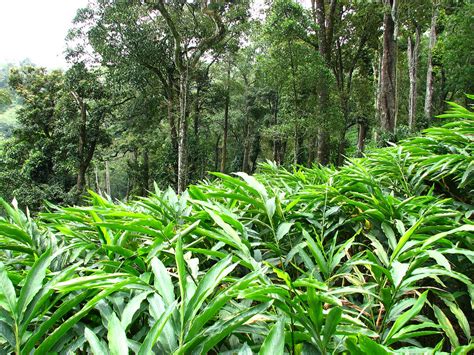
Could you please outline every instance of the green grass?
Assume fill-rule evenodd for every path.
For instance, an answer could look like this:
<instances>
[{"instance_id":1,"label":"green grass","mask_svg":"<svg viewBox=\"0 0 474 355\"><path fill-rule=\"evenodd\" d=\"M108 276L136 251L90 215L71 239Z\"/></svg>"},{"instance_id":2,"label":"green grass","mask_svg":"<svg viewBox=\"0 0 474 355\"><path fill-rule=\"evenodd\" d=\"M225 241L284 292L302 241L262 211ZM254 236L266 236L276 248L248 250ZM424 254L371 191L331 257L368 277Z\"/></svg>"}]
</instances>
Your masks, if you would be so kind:
<instances>
[{"instance_id":1,"label":"green grass","mask_svg":"<svg viewBox=\"0 0 474 355\"><path fill-rule=\"evenodd\" d=\"M38 353L151 354L281 354L338 353L371 354L426 352L467 354L472 348L470 316L474 301L472 275L474 226L473 221L474 122L472 113L454 105L449 117L456 117L456 121L424 131L422 136L408 139L396 147L376 149L365 157L351 160L339 169L323 167L284 169L269 163L262 165L258 175L214 173L215 179L190 187L181 195L158 189L148 197L125 203L115 202L91 192L86 206L63 207L48 205L49 211L33 219L13 205L3 202L5 216L0 222L0 352L21 354Z\"/></svg>"}]
</instances>

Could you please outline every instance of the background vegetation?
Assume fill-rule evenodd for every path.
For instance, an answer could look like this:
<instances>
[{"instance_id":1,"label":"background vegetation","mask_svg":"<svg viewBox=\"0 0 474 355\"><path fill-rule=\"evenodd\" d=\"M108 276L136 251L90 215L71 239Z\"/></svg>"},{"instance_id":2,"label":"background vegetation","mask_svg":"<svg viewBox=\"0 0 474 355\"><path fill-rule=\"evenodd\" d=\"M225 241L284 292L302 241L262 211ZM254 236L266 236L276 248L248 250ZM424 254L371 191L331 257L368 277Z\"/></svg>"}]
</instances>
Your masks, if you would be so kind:
<instances>
[{"instance_id":1,"label":"background vegetation","mask_svg":"<svg viewBox=\"0 0 474 355\"><path fill-rule=\"evenodd\" d=\"M0 221L0 351L18 354L43 353L146 354L155 353L178 354L301 354L350 352L354 354L441 353L469 354L474 348L471 337L473 293L472 274L473 251L472 194L474 113L452 103L453 109L445 117L460 116L464 119L426 130L422 136L406 140L398 146L378 149L364 158L351 159L340 169L317 167L286 170L270 163L261 166L262 173L252 176L242 172L232 176L215 172L217 180L192 186L179 196L170 188L127 203L116 204L90 191L89 205L82 207L60 207L49 204L48 211L33 219L13 205L2 202L6 217Z\"/></svg>"},{"instance_id":2,"label":"background vegetation","mask_svg":"<svg viewBox=\"0 0 474 355\"><path fill-rule=\"evenodd\" d=\"M381 1L315 0L298 3L292 0L256 1L90 1L77 15L67 38L69 70L48 70L27 62L0 66L0 215L0 354L92 354L313 354L472 353L473 267L474 114L470 108L473 91L473 3L466 1Z\"/></svg>"},{"instance_id":3,"label":"background vegetation","mask_svg":"<svg viewBox=\"0 0 474 355\"><path fill-rule=\"evenodd\" d=\"M64 72L35 67L28 59L18 65L1 65L0 84L4 100L0 107L0 127L4 139L1 146L0 195L10 202L15 196L20 206L39 211L44 199L60 204L79 203L85 190L101 191L121 200L146 195L155 181L162 190L170 186L176 191L209 176L208 171L255 173L258 163L269 160L286 167L295 163L310 167L313 163L341 165L347 157L360 156L365 149L397 141L437 122L432 118L446 109L446 100L467 105L470 101L463 93L473 93L472 32L473 4L468 1L349 1L345 0L296 2L289 0L277 0L266 2L120 2L90 1L88 7L79 10L67 38L69 69Z\"/></svg>"}]
</instances>

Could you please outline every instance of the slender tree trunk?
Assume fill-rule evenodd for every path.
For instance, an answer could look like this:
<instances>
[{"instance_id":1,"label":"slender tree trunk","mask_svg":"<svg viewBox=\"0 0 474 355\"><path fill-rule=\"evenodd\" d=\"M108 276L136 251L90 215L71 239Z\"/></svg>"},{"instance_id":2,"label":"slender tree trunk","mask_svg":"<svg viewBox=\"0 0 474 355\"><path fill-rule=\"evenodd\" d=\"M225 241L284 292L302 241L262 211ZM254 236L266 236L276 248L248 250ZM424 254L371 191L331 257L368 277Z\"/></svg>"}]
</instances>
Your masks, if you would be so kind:
<instances>
[{"instance_id":1,"label":"slender tree trunk","mask_svg":"<svg viewBox=\"0 0 474 355\"><path fill-rule=\"evenodd\" d=\"M407 53L408 57L410 89L409 94L409 108L408 123L410 130L414 130L416 125L416 115L417 93L417 74L421 31L420 27L416 24L415 35L415 40L413 44L412 36L408 36L408 46Z\"/></svg>"},{"instance_id":2,"label":"slender tree trunk","mask_svg":"<svg viewBox=\"0 0 474 355\"><path fill-rule=\"evenodd\" d=\"M361 157L364 151L365 147L365 142L367 134L368 126L366 121L364 120L360 120L358 124L359 126L358 136L357 145L357 157Z\"/></svg>"},{"instance_id":3,"label":"slender tree trunk","mask_svg":"<svg viewBox=\"0 0 474 355\"><path fill-rule=\"evenodd\" d=\"M344 162L344 158L346 147L346 132L347 132L346 128L343 128L340 135L339 139L338 152L336 163L337 166L341 166Z\"/></svg>"},{"instance_id":4,"label":"slender tree trunk","mask_svg":"<svg viewBox=\"0 0 474 355\"><path fill-rule=\"evenodd\" d=\"M317 139L317 133L313 131L312 133L311 131L309 138L307 162L307 166L311 167L315 160L316 155Z\"/></svg>"},{"instance_id":5,"label":"slender tree trunk","mask_svg":"<svg viewBox=\"0 0 474 355\"><path fill-rule=\"evenodd\" d=\"M261 150L260 139L260 133L257 131L253 138L252 147L249 160L251 161L250 173L252 173L252 174L256 171L257 165L258 156L259 156Z\"/></svg>"},{"instance_id":6,"label":"slender tree trunk","mask_svg":"<svg viewBox=\"0 0 474 355\"><path fill-rule=\"evenodd\" d=\"M220 168L220 172L225 172L227 156L227 151L228 129L229 114L230 96L230 71L231 67L230 62L230 58L229 60L227 71L227 79L226 77L227 83L225 100L224 117L223 137L222 150L222 154Z\"/></svg>"},{"instance_id":7,"label":"slender tree trunk","mask_svg":"<svg viewBox=\"0 0 474 355\"><path fill-rule=\"evenodd\" d=\"M436 26L438 14L438 6L437 2L433 4L433 9L431 21L430 36L429 40L428 57L427 67L426 90L424 108L424 115L429 125L431 121L433 113L433 86L434 82L433 71L433 50L436 43L437 36L436 31Z\"/></svg>"},{"instance_id":8,"label":"slender tree trunk","mask_svg":"<svg viewBox=\"0 0 474 355\"><path fill-rule=\"evenodd\" d=\"M274 163L275 161L277 165L281 165L283 160L282 155L282 139L277 132L277 136L273 138L272 143L272 152ZM271 105L271 107L273 115L273 125L275 126L279 125L278 124L279 100L278 93L275 93L275 95L273 99L273 105Z\"/></svg>"},{"instance_id":9,"label":"slender tree trunk","mask_svg":"<svg viewBox=\"0 0 474 355\"><path fill-rule=\"evenodd\" d=\"M201 93L201 85L198 81L196 91L196 96L194 102L194 135L196 138L196 142L199 142L199 137L200 117L200 106L199 101Z\"/></svg>"},{"instance_id":10,"label":"slender tree trunk","mask_svg":"<svg viewBox=\"0 0 474 355\"><path fill-rule=\"evenodd\" d=\"M110 174L109 163L107 159L105 162L105 184L106 194L109 196L111 196L111 189Z\"/></svg>"},{"instance_id":11,"label":"slender tree trunk","mask_svg":"<svg viewBox=\"0 0 474 355\"><path fill-rule=\"evenodd\" d=\"M250 128L250 124L248 121L248 117L247 119L245 132L244 145L244 150L242 166L242 171L248 173L250 172L250 147L251 143L250 141L251 137Z\"/></svg>"},{"instance_id":12,"label":"slender tree trunk","mask_svg":"<svg viewBox=\"0 0 474 355\"><path fill-rule=\"evenodd\" d=\"M149 153L147 148L145 148L143 152L143 177L142 175L143 181L142 186L143 186L142 190L142 195L146 195L149 189Z\"/></svg>"},{"instance_id":13,"label":"slender tree trunk","mask_svg":"<svg viewBox=\"0 0 474 355\"><path fill-rule=\"evenodd\" d=\"M396 24L397 18L397 0L384 0L384 3L387 8L384 14L383 26L384 30L383 37L383 51L381 71L381 85L379 97L380 121L380 126L382 131L387 132L391 134L395 134L396 124L396 102L397 98L396 79L397 47L397 28Z\"/></svg>"},{"instance_id":14,"label":"slender tree trunk","mask_svg":"<svg viewBox=\"0 0 474 355\"><path fill-rule=\"evenodd\" d=\"M87 167L85 160L85 153L87 142L87 109L86 105L83 101L77 94L73 92L72 94L76 101L79 107L80 111L80 118L81 120L79 130L78 153L78 159L79 163L77 179L76 188L79 195L84 190L85 176L86 171Z\"/></svg>"},{"instance_id":15,"label":"slender tree trunk","mask_svg":"<svg viewBox=\"0 0 474 355\"><path fill-rule=\"evenodd\" d=\"M100 189L99 176L97 167L96 165L94 170L95 174L95 180L96 190L97 192L101 190Z\"/></svg>"},{"instance_id":16,"label":"slender tree trunk","mask_svg":"<svg viewBox=\"0 0 474 355\"><path fill-rule=\"evenodd\" d=\"M323 165L327 165L329 162L330 153L329 146L330 139L329 134L326 128L322 127L321 127L318 132L318 151L317 149L318 162Z\"/></svg>"},{"instance_id":17,"label":"slender tree trunk","mask_svg":"<svg viewBox=\"0 0 474 355\"><path fill-rule=\"evenodd\" d=\"M221 136L219 135L218 134L217 139L215 145L215 154L214 167L214 171L217 171L219 167L220 157L220 153L219 155L220 149L220 140Z\"/></svg>"},{"instance_id":18,"label":"slender tree trunk","mask_svg":"<svg viewBox=\"0 0 474 355\"><path fill-rule=\"evenodd\" d=\"M333 18L337 3L337 0L331 0L329 10L330 10L326 17L325 0L312 0L312 8L314 21L318 24L318 42L319 52L321 56L325 61L327 66L331 67L331 48L333 32ZM329 163L330 153L330 138L328 130L328 125L327 118L329 110L329 94L327 85L323 85L319 96L320 110L320 115L324 118L318 130L318 144L317 157L320 164L325 165Z\"/></svg>"},{"instance_id":19,"label":"slender tree trunk","mask_svg":"<svg viewBox=\"0 0 474 355\"><path fill-rule=\"evenodd\" d=\"M378 50L377 53L377 59L376 63L373 64L374 80L374 84L375 100L374 104L377 122L381 121L380 120L380 100L379 102L380 97L381 81L381 77L380 72L381 74L382 56L383 52Z\"/></svg>"},{"instance_id":20,"label":"slender tree trunk","mask_svg":"<svg viewBox=\"0 0 474 355\"><path fill-rule=\"evenodd\" d=\"M294 141L293 160L293 164L296 165L298 164L299 154L300 149L299 145L298 132L297 125L295 125L294 128Z\"/></svg>"},{"instance_id":21,"label":"slender tree trunk","mask_svg":"<svg viewBox=\"0 0 474 355\"><path fill-rule=\"evenodd\" d=\"M186 187L187 181L187 112L188 88L188 74L187 70L183 70L180 74L180 111L178 133L178 178L177 176L178 194L184 191Z\"/></svg>"}]
</instances>

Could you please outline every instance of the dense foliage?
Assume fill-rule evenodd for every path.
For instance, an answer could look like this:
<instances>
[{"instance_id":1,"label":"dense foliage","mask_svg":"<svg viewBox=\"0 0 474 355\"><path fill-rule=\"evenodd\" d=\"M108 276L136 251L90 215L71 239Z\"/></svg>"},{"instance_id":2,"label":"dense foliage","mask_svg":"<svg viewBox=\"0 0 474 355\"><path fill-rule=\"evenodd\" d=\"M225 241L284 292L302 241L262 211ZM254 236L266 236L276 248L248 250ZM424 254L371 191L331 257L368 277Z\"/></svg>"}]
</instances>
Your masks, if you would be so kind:
<instances>
[{"instance_id":1,"label":"dense foliage","mask_svg":"<svg viewBox=\"0 0 474 355\"><path fill-rule=\"evenodd\" d=\"M473 93L473 3L465 0L397 0L357 1L353 0L191 1L115 1L91 0L78 11L66 39L68 70L60 71L34 67L28 60L13 64L0 64L0 195L7 200L16 198L21 208L29 207L33 214L42 209L44 199L62 205L81 203L83 194L89 189L123 200L146 195L155 182L163 190L169 186L180 192L188 185L210 177L208 171L255 173L259 163L270 160L281 166L323 164L341 166L347 157L362 156L366 148L381 146L404 139L435 123L432 118L446 109L446 101L455 101L466 106L471 102L463 93Z\"/></svg>"},{"instance_id":2,"label":"dense foliage","mask_svg":"<svg viewBox=\"0 0 474 355\"><path fill-rule=\"evenodd\" d=\"M34 217L3 201L5 216L0 223L0 352L22 354L70 353L119 354L136 353L197 354L202 353L243 354L284 354L343 353L366 354L451 352L464 355L473 349L471 334L474 290L471 277L473 259L474 113L452 103L451 110L443 117L455 120L440 127L426 129L420 137L408 139L397 146L377 149L363 158L352 159L339 169L323 167L284 169L269 163L261 165L261 172L254 176L239 172L234 176L214 172L215 179L192 186L179 196L170 188L127 203L117 203L91 192L88 205L81 207L60 207L49 205L49 211Z\"/></svg>"}]
</instances>

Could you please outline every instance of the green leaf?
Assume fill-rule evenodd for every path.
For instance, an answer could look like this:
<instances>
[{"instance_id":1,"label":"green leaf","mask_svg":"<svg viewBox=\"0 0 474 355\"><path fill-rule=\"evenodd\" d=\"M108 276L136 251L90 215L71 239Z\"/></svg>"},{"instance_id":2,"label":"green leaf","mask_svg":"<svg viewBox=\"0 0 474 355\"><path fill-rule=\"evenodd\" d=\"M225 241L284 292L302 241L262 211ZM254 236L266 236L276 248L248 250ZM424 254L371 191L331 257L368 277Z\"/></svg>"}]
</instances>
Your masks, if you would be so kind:
<instances>
[{"instance_id":1,"label":"green leaf","mask_svg":"<svg viewBox=\"0 0 474 355\"><path fill-rule=\"evenodd\" d=\"M329 272L328 265L324 255L324 250L318 246L315 240L311 237L307 231L303 229L302 231L305 238L307 242L307 244L314 258L322 273L326 276L328 276Z\"/></svg>"},{"instance_id":2,"label":"green leaf","mask_svg":"<svg viewBox=\"0 0 474 355\"><path fill-rule=\"evenodd\" d=\"M404 278L409 268L409 264L407 263L401 263L395 260L392 264L392 269L391 267L390 271L393 281L394 286L397 287L400 285Z\"/></svg>"},{"instance_id":3,"label":"green leaf","mask_svg":"<svg viewBox=\"0 0 474 355\"><path fill-rule=\"evenodd\" d=\"M0 338L4 339L9 343L12 348L15 348L16 342L15 335L12 329L13 324L8 324L4 321L0 321Z\"/></svg>"},{"instance_id":4,"label":"green leaf","mask_svg":"<svg viewBox=\"0 0 474 355\"><path fill-rule=\"evenodd\" d=\"M186 303L185 301L186 299L186 266L184 259L182 243L182 239L183 238L179 237L176 244L175 258L178 274L178 282L180 291L181 303L180 310L181 332L182 336L184 336L185 317Z\"/></svg>"},{"instance_id":5,"label":"green leaf","mask_svg":"<svg viewBox=\"0 0 474 355\"><path fill-rule=\"evenodd\" d=\"M284 344L285 336L284 331L285 325L285 321L284 317L280 317L278 321L272 328L265 339L259 351L259 355L279 355L284 353Z\"/></svg>"},{"instance_id":6,"label":"green leaf","mask_svg":"<svg viewBox=\"0 0 474 355\"><path fill-rule=\"evenodd\" d=\"M138 352L138 355L147 355L152 353L152 350L170 317L172 313L176 308L177 304L177 301L174 301L154 324L148 333L145 339Z\"/></svg>"},{"instance_id":7,"label":"green leaf","mask_svg":"<svg viewBox=\"0 0 474 355\"><path fill-rule=\"evenodd\" d=\"M16 311L17 302L15 290L13 285L9 278L6 270L5 269L4 264L0 261L0 306L10 313L13 318L16 318L16 314L15 309Z\"/></svg>"},{"instance_id":8,"label":"green leaf","mask_svg":"<svg viewBox=\"0 0 474 355\"><path fill-rule=\"evenodd\" d=\"M168 306L173 303L175 299L174 288L170 275L168 271L162 262L158 258L154 257L150 262L155 279L153 284L165 301Z\"/></svg>"},{"instance_id":9,"label":"green leaf","mask_svg":"<svg viewBox=\"0 0 474 355\"><path fill-rule=\"evenodd\" d=\"M51 250L49 249L44 253L42 254L32 267L28 273L26 278L25 283L21 290L18 298L17 309L16 308L17 319L22 320L24 312L26 308L34 297L43 286L43 281L46 275L46 271L50 264L53 258L51 254Z\"/></svg>"},{"instance_id":10,"label":"green leaf","mask_svg":"<svg viewBox=\"0 0 474 355\"><path fill-rule=\"evenodd\" d=\"M125 331L115 313L112 313L108 320L108 333L107 338L109 343L110 355L128 355L129 352L128 349L127 337L126 336Z\"/></svg>"},{"instance_id":11,"label":"green leaf","mask_svg":"<svg viewBox=\"0 0 474 355\"><path fill-rule=\"evenodd\" d=\"M193 296L189 302L186 306L185 318L185 322L191 321L199 310L201 306L205 300L215 289L223 278L229 274L238 264L232 264L232 258L229 254L225 259L221 260L210 269L209 269L205 275L199 283L197 288Z\"/></svg>"},{"instance_id":12,"label":"green leaf","mask_svg":"<svg viewBox=\"0 0 474 355\"><path fill-rule=\"evenodd\" d=\"M441 266L448 270L449 271L451 271L451 267L447 258L441 253L435 250L427 250L426 253L432 258Z\"/></svg>"},{"instance_id":13,"label":"green leaf","mask_svg":"<svg viewBox=\"0 0 474 355\"><path fill-rule=\"evenodd\" d=\"M454 314L460 325L465 335L469 342L471 339L471 334L469 322L467 318L462 310L458 305L454 303L444 299L445 304L449 307L450 311Z\"/></svg>"},{"instance_id":14,"label":"green leaf","mask_svg":"<svg viewBox=\"0 0 474 355\"><path fill-rule=\"evenodd\" d=\"M134 316L139 309L141 304L146 298L150 293L152 291L144 291L133 297L126 305L122 313L121 318L121 323L122 326L125 331L132 322Z\"/></svg>"},{"instance_id":15,"label":"green leaf","mask_svg":"<svg viewBox=\"0 0 474 355\"><path fill-rule=\"evenodd\" d=\"M107 348L104 343L100 341L93 331L92 332L89 328L85 327L84 334L85 337L89 344L91 348L92 353L95 355L105 355L109 353Z\"/></svg>"},{"instance_id":16,"label":"green leaf","mask_svg":"<svg viewBox=\"0 0 474 355\"><path fill-rule=\"evenodd\" d=\"M236 354L239 355L253 355L253 353L251 349L248 345L247 343L243 343L245 344L240 348L238 353Z\"/></svg>"},{"instance_id":17,"label":"green leaf","mask_svg":"<svg viewBox=\"0 0 474 355\"><path fill-rule=\"evenodd\" d=\"M246 310L233 314L227 319L221 319L217 321L211 326L205 329L194 338L192 339L176 351L176 355L182 355L192 353L192 351L198 347L200 353L206 353L222 340L230 334L237 328L254 316L266 310L273 302L267 302L250 308Z\"/></svg>"},{"instance_id":18,"label":"green leaf","mask_svg":"<svg viewBox=\"0 0 474 355\"><path fill-rule=\"evenodd\" d=\"M101 300L105 298L116 291L125 289L127 287L133 286L132 280L128 279L116 284L112 286L108 287L101 291L95 296L88 301L79 312L77 312L56 328L39 346L36 351L40 354L44 354L48 353L55 344L60 341L64 334L76 324Z\"/></svg>"},{"instance_id":19,"label":"green leaf","mask_svg":"<svg viewBox=\"0 0 474 355\"><path fill-rule=\"evenodd\" d=\"M366 336L360 336L359 339L360 348L363 352L365 354L370 354L385 355L392 354L392 351L391 351L386 347L382 345L377 343L371 339Z\"/></svg>"},{"instance_id":20,"label":"green leaf","mask_svg":"<svg viewBox=\"0 0 474 355\"><path fill-rule=\"evenodd\" d=\"M390 261L393 262L407 242L415 232L421 224L423 222L423 218L421 218L401 237L396 247L391 256Z\"/></svg>"},{"instance_id":21,"label":"green leaf","mask_svg":"<svg viewBox=\"0 0 474 355\"><path fill-rule=\"evenodd\" d=\"M277 230L276 236L277 240L281 240L289 231L293 225L295 223L291 222L284 222L280 224Z\"/></svg>"},{"instance_id":22,"label":"green leaf","mask_svg":"<svg viewBox=\"0 0 474 355\"><path fill-rule=\"evenodd\" d=\"M436 317L445 333L448 337L450 341L452 349L453 350L460 345L459 340L453 327L451 323L447 317L440 308L435 305L433 305L433 309Z\"/></svg>"},{"instance_id":23,"label":"green leaf","mask_svg":"<svg viewBox=\"0 0 474 355\"><path fill-rule=\"evenodd\" d=\"M395 322L392 326L389 332L385 338L383 343L387 343L402 327L420 312L423 307L428 295L428 291L423 292L412 307L397 318Z\"/></svg>"},{"instance_id":24,"label":"green leaf","mask_svg":"<svg viewBox=\"0 0 474 355\"><path fill-rule=\"evenodd\" d=\"M384 221L381 225L383 231L387 239L392 250L395 250L397 243L395 234L391 226L385 222Z\"/></svg>"},{"instance_id":25,"label":"green leaf","mask_svg":"<svg viewBox=\"0 0 474 355\"><path fill-rule=\"evenodd\" d=\"M265 201L265 206L267 214L269 220L272 220L276 210L276 205L275 198L273 197Z\"/></svg>"},{"instance_id":26,"label":"green leaf","mask_svg":"<svg viewBox=\"0 0 474 355\"><path fill-rule=\"evenodd\" d=\"M332 337L335 333L337 328L337 326L341 320L342 313L342 309L339 307L333 307L329 312L326 318L325 324L323 330L322 336L323 346L326 347L329 343Z\"/></svg>"},{"instance_id":27,"label":"green leaf","mask_svg":"<svg viewBox=\"0 0 474 355\"><path fill-rule=\"evenodd\" d=\"M249 274L248 274L214 297L212 299L202 311L194 318L190 327L186 335L186 341L192 340L196 335L214 315L218 313L235 295L240 290L244 290L240 297L245 297L249 294L249 289L248 285L260 276L260 272L254 272Z\"/></svg>"}]
</instances>

